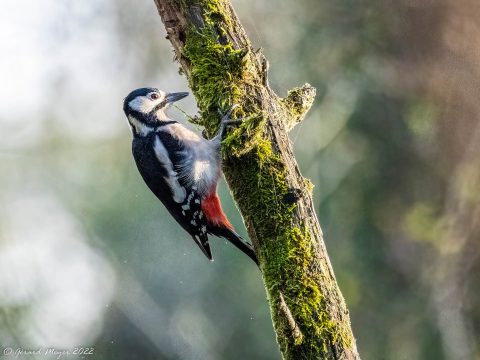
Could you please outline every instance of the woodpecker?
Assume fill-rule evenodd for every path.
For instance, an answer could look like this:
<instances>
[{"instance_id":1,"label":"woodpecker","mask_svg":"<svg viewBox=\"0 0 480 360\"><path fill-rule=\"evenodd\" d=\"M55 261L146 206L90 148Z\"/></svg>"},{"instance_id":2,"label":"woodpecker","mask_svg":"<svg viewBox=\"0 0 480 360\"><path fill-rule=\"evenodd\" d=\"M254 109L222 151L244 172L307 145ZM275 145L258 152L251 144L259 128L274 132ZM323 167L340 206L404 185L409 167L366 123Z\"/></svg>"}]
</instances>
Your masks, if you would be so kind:
<instances>
[{"instance_id":1,"label":"woodpecker","mask_svg":"<svg viewBox=\"0 0 480 360\"><path fill-rule=\"evenodd\" d=\"M251 245L243 240L235 231L222 209L220 200L217 193L217 185L221 175L221 162L220 147L223 134L227 124L232 122L229 117L231 110L222 118L218 133L209 141L167 116L167 109L172 103L188 96L186 92L169 93L153 88L141 88L133 91L125 98L123 108L133 135L132 146L132 153L138 169L147 186L164 205L172 216L190 235L208 259L213 260L207 235L213 235L225 238L258 264L257 258Z\"/></svg>"}]
</instances>

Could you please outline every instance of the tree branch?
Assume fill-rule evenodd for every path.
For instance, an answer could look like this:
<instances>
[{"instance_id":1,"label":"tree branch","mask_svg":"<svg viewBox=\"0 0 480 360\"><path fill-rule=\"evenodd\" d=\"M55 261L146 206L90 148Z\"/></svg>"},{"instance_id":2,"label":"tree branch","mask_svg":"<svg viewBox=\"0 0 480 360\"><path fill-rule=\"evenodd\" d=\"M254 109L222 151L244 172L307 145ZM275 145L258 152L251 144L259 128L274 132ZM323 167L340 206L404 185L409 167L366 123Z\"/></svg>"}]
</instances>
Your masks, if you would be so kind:
<instances>
[{"instance_id":1,"label":"tree branch","mask_svg":"<svg viewBox=\"0 0 480 360\"><path fill-rule=\"evenodd\" d=\"M305 117L308 111L312 105L315 98L316 93L316 89L309 84L307 83L302 86L293 89L289 91L286 98L281 99L281 103L285 106L286 111L291 115L287 117L285 124L288 132L298 123L302 121Z\"/></svg>"},{"instance_id":2,"label":"tree branch","mask_svg":"<svg viewBox=\"0 0 480 360\"><path fill-rule=\"evenodd\" d=\"M310 182L302 177L294 157L287 133L296 123L302 120L313 102L316 90L308 84L289 92L287 98L281 99L268 86L268 63L260 52L254 52L242 26L228 0L154 0L183 71L196 98L201 115L200 123L210 137L215 133L219 124L218 110L224 112L233 104L240 104L233 115L245 119L240 126L228 133L222 144L224 157L223 168L226 179L241 212L258 256L271 309L272 318L281 350L285 359L359 359L346 306L335 279L312 202Z\"/></svg>"}]
</instances>

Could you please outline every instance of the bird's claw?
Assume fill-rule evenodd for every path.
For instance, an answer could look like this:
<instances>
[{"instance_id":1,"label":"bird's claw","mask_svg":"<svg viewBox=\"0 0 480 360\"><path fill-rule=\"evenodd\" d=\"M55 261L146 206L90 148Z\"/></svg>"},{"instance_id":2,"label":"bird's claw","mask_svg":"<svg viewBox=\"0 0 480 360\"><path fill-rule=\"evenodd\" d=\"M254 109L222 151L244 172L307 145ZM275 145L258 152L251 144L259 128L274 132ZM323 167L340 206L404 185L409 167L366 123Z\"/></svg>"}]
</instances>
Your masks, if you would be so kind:
<instances>
[{"instance_id":1,"label":"bird's claw","mask_svg":"<svg viewBox=\"0 0 480 360\"><path fill-rule=\"evenodd\" d=\"M222 124L227 126L230 125L238 125L242 123L244 119L243 118L235 119L231 119L230 117L232 113L235 108L239 107L239 105L237 104L235 104L230 107L230 108L223 116L221 120L221 122Z\"/></svg>"},{"instance_id":2,"label":"bird's claw","mask_svg":"<svg viewBox=\"0 0 480 360\"><path fill-rule=\"evenodd\" d=\"M222 117L217 135L213 138L217 140L219 139L221 140L227 127L230 126L241 124L243 122L243 118L235 119L231 119L230 116L232 114L233 110L239 106L238 104L233 104L230 108ZM222 115L220 111L219 109L219 114Z\"/></svg>"},{"instance_id":3,"label":"bird's claw","mask_svg":"<svg viewBox=\"0 0 480 360\"><path fill-rule=\"evenodd\" d=\"M223 114L221 110L219 108L218 111L219 115L222 116L222 122L225 119L229 119L231 114L235 108L236 108L240 105L236 104L233 104L226 113Z\"/></svg>"}]
</instances>

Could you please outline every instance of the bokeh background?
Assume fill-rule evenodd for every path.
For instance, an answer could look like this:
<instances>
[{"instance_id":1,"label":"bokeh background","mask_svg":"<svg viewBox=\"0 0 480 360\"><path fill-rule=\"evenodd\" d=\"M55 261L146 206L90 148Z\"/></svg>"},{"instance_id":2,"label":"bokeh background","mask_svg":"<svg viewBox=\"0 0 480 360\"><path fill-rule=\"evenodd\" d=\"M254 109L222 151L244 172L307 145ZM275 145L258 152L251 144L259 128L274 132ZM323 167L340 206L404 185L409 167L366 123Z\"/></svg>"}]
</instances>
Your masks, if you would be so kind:
<instances>
[{"instance_id":1,"label":"bokeh background","mask_svg":"<svg viewBox=\"0 0 480 360\"><path fill-rule=\"evenodd\" d=\"M187 91L153 1L101 0L3 0L0 9L0 347L69 349L80 346L95 348L94 359L279 359L260 273L247 258L222 241L212 239L215 262L208 262L186 234L175 224L142 182L130 153L130 134L122 110L122 101L130 90L147 85L171 91ZM318 88L318 98L306 120L290 134L302 173L313 181L315 202L335 272L349 308L360 353L364 359L480 359L480 21L480 6L477 0L297 0L232 0L255 47L262 47L270 63L271 86L282 96L292 87L308 82ZM241 234L247 234L224 183L220 190L226 211ZM192 96L179 104L173 115L180 119L197 111Z\"/></svg>"}]
</instances>

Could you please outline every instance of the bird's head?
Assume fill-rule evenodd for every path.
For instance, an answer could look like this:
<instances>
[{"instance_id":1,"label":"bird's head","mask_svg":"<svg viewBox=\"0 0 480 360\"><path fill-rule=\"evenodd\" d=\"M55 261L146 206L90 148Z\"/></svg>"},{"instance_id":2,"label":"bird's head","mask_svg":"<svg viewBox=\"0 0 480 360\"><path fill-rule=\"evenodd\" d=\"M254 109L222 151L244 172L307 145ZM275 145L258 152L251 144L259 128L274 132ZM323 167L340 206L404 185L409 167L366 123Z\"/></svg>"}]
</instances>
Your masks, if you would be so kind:
<instances>
[{"instance_id":1,"label":"bird's head","mask_svg":"<svg viewBox=\"0 0 480 360\"><path fill-rule=\"evenodd\" d=\"M123 108L126 115L131 126L137 128L138 126L151 127L155 127L161 121L169 120L166 111L171 104L187 96L187 92L168 93L154 88L141 88L133 91L125 98Z\"/></svg>"}]
</instances>

